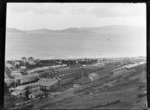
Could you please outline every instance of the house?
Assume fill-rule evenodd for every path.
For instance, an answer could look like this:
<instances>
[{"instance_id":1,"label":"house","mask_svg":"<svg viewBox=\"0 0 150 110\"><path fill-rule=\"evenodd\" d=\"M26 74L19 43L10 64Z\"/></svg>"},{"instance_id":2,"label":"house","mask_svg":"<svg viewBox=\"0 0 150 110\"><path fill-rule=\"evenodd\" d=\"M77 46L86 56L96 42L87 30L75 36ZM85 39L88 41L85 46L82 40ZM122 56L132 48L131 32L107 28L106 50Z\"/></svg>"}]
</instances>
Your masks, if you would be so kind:
<instances>
[{"instance_id":1,"label":"house","mask_svg":"<svg viewBox=\"0 0 150 110\"><path fill-rule=\"evenodd\" d=\"M23 63L24 63L28 62L26 57L22 57L21 59Z\"/></svg>"},{"instance_id":2,"label":"house","mask_svg":"<svg viewBox=\"0 0 150 110\"><path fill-rule=\"evenodd\" d=\"M76 83L72 86L75 88L77 88L81 86L80 84L76 84Z\"/></svg>"},{"instance_id":3,"label":"house","mask_svg":"<svg viewBox=\"0 0 150 110\"><path fill-rule=\"evenodd\" d=\"M25 94L28 90L29 93L32 93L34 91L40 90L40 86L38 82L34 82L36 83L32 83L18 86L14 89L14 91L16 94L20 94L25 95Z\"/></svg>"},{"instance_id":4,"label":"house","mask_svg":"<svg viewBox=\"0 0 150 110\"><path fill-rule=\"evenodd\" d=\"M11 95L16 95L14 96L19 95L25 95L26 91L25 86L19 86L17 87L13 90L12 91Z\"/></svg>"},{"instance_id":5,"label":"house","mask_svg":"<svg viewBox=\"0 0 150 110\"><path fill-rule=\"evenodd\" d=\"M100 78L98 74L96 73L90 73L88 76L88 78L92 81L98 80Z\"/></svg>"},{"instance_id":6,"label":"house","mask_svg":"<svg viewBox=\"0 0 150 110\"><path fill-rule=\"evenodd\" d=\"M61 82L60 78L56 77L52 78L43 78L38 81L40 86L41 91L42 90L46 90L47 91L56 89L61 86Z\"/></svg>"},{"instance_id":7,"label":"house","mask_svg":"<svg viewBox=\"0 0 150 110\"><path fill-rule=\"evenodd\" d=\"M16 77L23 76L21 72L19 71L12 71L11 75L12 77Z\"/></svg>"},{"instance_id":8,"label":"house","mask_svg":"<svg viewBox=\"0 0 150 110\"><path fill-rule=\"evenodd\" d=\"M19 61L15 61L14 64L15 66L20 65L20 62Z\"/></svg>"},{"instance_id":9,"label":"house","mask_svg":"<svg viewBox=\"0 0 150 110\"><path fill-rule=\"evenodd\" d=\"M30 100L31 99L35 99L39 97L44 97L44 92L40 90L33 92L30 94L29 95Z\"/></svg>"},{"instance_id":10,"label":"house","mask_svg":"<svg viewBox=\"0 0 150 110\"><path fill-rule=\"evenodd\" d=\"M26 70L26 66L20 66L21 71L22 70Z\"/></svg>"},{"instance_id":11,"label":"house","mask_svg":"<svg viewBox=\"0 0 150 110\"><path fill-rule=\"evenodd\" d=\"M28 84L27 87L28 92L31 93L34 91L40 90L40 86L39 82L35 82L35 83Z\"/></svg>"}]
</instances>

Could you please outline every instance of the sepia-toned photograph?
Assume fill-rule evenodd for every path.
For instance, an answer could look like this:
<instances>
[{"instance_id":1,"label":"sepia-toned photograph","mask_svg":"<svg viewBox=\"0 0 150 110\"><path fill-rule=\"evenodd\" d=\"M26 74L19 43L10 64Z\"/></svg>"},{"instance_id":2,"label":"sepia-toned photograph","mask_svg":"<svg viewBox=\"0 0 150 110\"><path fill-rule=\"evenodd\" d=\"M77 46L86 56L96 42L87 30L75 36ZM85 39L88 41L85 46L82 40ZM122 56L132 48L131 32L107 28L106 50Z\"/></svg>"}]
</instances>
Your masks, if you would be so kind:
<instances>
[{"instance_id":1,"label":"sepia-toned photograph","mask_svg":"<svg viewBox=\"0 0 150 110\"><path fill-rule=\"evenodd\" d=\"M4 110L39 110L62 109L111 109L126 109L124 110L130 109L145 110L147 107L147 74L146 67L147 63L146 58L146 4L144 3L33 3L14 3L8 2L6 12L5 60L4 75Z\"/></svg>"}]
</instances>

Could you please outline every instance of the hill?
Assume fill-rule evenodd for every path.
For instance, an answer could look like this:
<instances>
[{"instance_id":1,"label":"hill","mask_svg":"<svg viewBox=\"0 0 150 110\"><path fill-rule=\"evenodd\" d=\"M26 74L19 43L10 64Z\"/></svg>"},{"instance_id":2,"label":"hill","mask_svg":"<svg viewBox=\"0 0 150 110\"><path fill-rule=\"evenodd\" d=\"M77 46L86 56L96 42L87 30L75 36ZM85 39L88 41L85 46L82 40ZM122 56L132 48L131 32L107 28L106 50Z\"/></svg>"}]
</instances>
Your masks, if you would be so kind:
<instances>
[{"instance_id":1,"label":"hill","mask_svg":"<svg viewBox=\"0 0 150 110\"><path fill-rule=\"evenodd\" d=\"M94 27L86 28L88 27L80 28L67 28L62 30L58 30L44 29L27 30L24 30L24 31L13 28L7 28L6 32L11 33L117 33L132 34L132 33L135 34L146 33L146 28L142 27L127 26L119 25L111 25L107 26L98 27Z\"/></svg>"},{"instance_id":2,"label":"hill","mask_svg":"<svg viewBox=\"0 0 150 110\"><path fill-rule=\"evenodd\" d=\"M19 30L15 28L6 28L6 33L26 33L23 31Z\"/></svg>"},{"instance_id":3,"label":"hill","mask_svg":"<svg viewBox=\"0 0 150 110\"><path fill-rule=\"evenodd\" d=\"M109 25L109 26L95 27L87 28L83 28L81 29L85 30L98 33L146 33L146 28L142 27L127 26L119 25Z\"/></svg>"},{"instance_id":4,"label":"hill","mask_svg":"<svg viewBox=\"0 0 150 110\"><path fill-rule=\"evenodd\" d=\"M25 32L30 33L86 33L90 32L91 34L91 32L87 30L83 30L79 28L66 28L68 29L58 30L45 29L41 29L29 30L25 30Z\"/></svg>"}]
</instances>

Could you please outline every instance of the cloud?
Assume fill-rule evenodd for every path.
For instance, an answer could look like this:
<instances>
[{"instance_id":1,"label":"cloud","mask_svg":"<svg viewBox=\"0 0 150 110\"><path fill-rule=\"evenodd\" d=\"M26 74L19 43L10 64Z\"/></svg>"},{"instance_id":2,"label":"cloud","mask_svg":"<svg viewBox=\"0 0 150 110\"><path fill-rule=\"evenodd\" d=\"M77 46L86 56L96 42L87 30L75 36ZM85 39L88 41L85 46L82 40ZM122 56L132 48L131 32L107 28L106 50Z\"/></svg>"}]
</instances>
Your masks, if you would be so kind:
<instances>
[{"instance_id":1,"label":"cloud","mask_svg":"<svg viewBox=\"0 0 150 110\"><path fill-rule=\"evenodd\" d=\"M60 10L58 5L50 3L46 4L47 3L8 3L8 11L15 13L21 13L32 12L36 14L46 14L51 13L55 14L60 13Z\"/></svg>"},{"instance_id":2,"label":"cloud","mask_svg":"<svg viewBox=\"0 0 150 110\"><path fill-rule=\"evenodd\" d=\"M77 14L90 14L94 15L98 17L125 17L140 16L146 16L146 5L144 3L142 4L125 3L119 3L113 4L115 3L110 4L104 3L106 4L92 4L80 5L73 8L72 13Z\"/></svg>"},{"instance_id":3,"label":"cloud","mask_svg":"<svg viewBox=\"0 0 150 110\"><path fill-rule=\"evenodd\" d=\"M36 14L42 15L47 14L68 14L83 15L88 14L99 17L119 17L142 16L146 16L146 5L143 3L65 3L67 4L61 3L8 3L8 11L10 11L14 13L21 13L32 12Z\"/></svg>"}]
</instances>

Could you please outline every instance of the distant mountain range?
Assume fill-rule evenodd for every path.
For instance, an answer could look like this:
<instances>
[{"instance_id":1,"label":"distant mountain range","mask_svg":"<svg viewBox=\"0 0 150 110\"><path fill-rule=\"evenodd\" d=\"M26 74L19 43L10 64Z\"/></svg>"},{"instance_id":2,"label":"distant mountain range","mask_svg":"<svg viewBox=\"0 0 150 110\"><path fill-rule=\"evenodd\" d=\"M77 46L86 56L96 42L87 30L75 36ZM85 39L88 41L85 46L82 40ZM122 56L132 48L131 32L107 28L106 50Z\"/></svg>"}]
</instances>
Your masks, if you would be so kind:
<instances>
[{"instance_id":1,"label":"distant mountain range","mask_svg":"<svg viewBox=\"0 0 150 110\"><path fill-rule=\"evenodd\" d=\"M137 27L131 26L117 25L112 25L108 26L97 27L87 28L82 28L88 31L99 33L133 33L146 32L146 29L143 27Z\"/></svg>"},{"instance_id":2,"label":"distant mountain range","mask_svg":"<svg viewBox=\"0 0 150 110\"><path fill-rule=\"evenodd\" d=\"M58 30L44 29L40 29L30 30L26 30L23 32L32 33L86 33L84 32L88 33L87 32L89 33L91 31L87 30L83 30L79 28L66 28L68 29Z\"/></svg>"},{"instance_id":3,"label":"distant mountain range","mask_svg":"<svg viewBox=\"0 0 150 110\"><path fill-rule=\"evenodd\" d=\"M145 34L146 30L144 27L125 26L121 25L110 25L110 26L94 27L86 28L88 27L80 28L69 28L61 30L55 30L47 29L43 29L27 30L21 30L13 28L7 28L6 31L8 33L142 33L144 32Z\"/></svg>"},{"instance_id":4,"label":"distant mountain range","mask_svg":"<svg viewBox=\"0 0 150 110\"><path fill-rule=\"evenodd\" d=\"M26 33L24 31L14 28L6 28L6 34L7 32L10 33Z\"/></svg>"}]
</instances>

